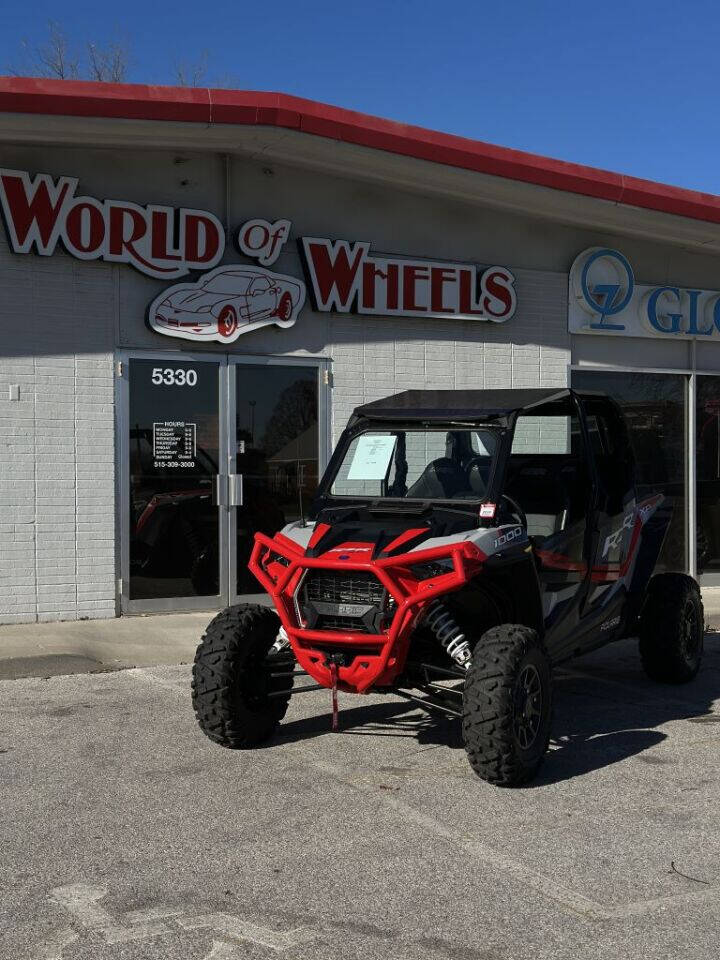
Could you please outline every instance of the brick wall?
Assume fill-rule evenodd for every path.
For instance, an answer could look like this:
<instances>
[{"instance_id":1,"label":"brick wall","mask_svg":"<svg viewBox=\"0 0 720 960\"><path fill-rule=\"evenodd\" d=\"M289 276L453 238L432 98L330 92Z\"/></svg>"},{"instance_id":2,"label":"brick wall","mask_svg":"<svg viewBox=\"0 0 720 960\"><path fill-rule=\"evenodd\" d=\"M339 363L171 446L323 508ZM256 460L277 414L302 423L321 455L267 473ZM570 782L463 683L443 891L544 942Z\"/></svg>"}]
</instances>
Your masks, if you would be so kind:
<instances>
[{"instance_id":1,"label":"brick wall","mask_svg":"<svg viewBox=\"0 0 720 960\"><path fill-rule=\"evenodd\" d=\"M3 296L0 302L0 532L4 541L0 556L0 623L115 616L115 507L113 343L117 305L116 268L105 264L77 262L59 252L51 258L12 255L0 234L0 271L3 278ZM10 399L11 387L17 387L18 399Z\"/></svg>"},{"instance_id":2,"label":"brick wall","mask_svg":"<svg viewBox=\"0 0 720 960\"><path fill-rule=\"evenodd\" d=\"M504 324L446 320L383 319L348 317L331 319L328 353L333 359L333 441L337 439L354 408L360 404L408 389L483 389L515 387L567 386L570 357L567 329L567 275L562 273L519 270L514 269L519 304L515 316Z\"/></svg>"}]
</instances>

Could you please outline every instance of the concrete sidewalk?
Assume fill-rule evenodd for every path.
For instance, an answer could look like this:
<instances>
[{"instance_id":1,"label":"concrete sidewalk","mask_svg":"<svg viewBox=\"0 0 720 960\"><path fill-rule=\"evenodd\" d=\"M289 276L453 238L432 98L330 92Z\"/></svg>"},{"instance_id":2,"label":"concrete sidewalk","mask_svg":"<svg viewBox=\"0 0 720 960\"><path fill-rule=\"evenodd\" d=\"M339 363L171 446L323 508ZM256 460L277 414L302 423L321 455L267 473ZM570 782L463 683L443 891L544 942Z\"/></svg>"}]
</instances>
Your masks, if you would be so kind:
<instances>
[{"instance_id":1,"label":"concrete sidewalk","mask_svg":"<svg viewBox=\"0 0 720 960\"><path fill-rule=\"evenodd\" d=\"M24 677L41 677L162 665L175 665L192 662L197 646L206 626L215 614L212 610L194 613L123 617L115 619L44 623L0 626L0 679L16 679Z\"/></svg>"},{"instance_id":2,"label":"concrete sidewalk","mask_svg":"<svg viewBox=\"0 0 720 960\"><path fill-rule=\"evenodd\" d=\"M0 679L17 679L25 677L43 677L164 665L175 665L192 662L197 646L206 626L215 614L212 610L198 613L130 616L113 619L13 625L0 625ZM703 589L706 625L712 630L720 630L720 587Z\"/></svg>"}]
</instances>

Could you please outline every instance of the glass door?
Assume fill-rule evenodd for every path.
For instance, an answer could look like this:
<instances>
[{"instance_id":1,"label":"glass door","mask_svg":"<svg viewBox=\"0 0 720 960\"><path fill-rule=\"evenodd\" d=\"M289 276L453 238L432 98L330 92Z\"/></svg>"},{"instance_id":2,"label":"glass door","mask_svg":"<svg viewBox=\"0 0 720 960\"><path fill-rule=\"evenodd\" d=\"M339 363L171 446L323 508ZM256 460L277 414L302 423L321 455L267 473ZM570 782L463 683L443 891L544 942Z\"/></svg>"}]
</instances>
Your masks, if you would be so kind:
<instances>
[{"instance_id":1,"label":"glass door","mask_svg":"<svg viewBox=\"0 0 720 960\"><path fill-rule=\"evenodd\" d=\"M306 514L317 488L320 468L327 459L326 405L324 399L325 364L320 361L292 361L269 358L254 363L229 358L229 391L228 498L230 513L230 588L233 601L264 598L257 582L247 569L254 536L257 531L270 535Z\"/></svg>"},{"instance_id":2,"label":"glass door","mask_svg":"<svg viewBox=\"0 0 720 960\"><path fill-rule=\"evenodd\" d=\"M124 475L122 608L130 612L200 609L222 606L227 597L226 528L226 479L221 468L226 454L224 406L222 399L226 368L225 358L215 359L190 355L172 359L144 355L126 359L122 382L127 394L121 405L128 419L120 429Z\"/></svg>"},{"instance_id":3,"label":"glass door","mask_svg":"<svg viewBox=\"0 0 720 960\"><path fill-rule=\"evenodd\" d=\"M621 406L629 431L629 439L635 462L637 495L639 500L661 492L672 505L672 517L658 562L657 571L686 571L688 567L688 532L687 511L688 444L687 413L688 377L682 374L635 371L611 371L574 368L572 372L572 387L579 390L600 391L608 394Z\"/></svg>"},{"instance_id":4,"label":"glass door","mask_svg":"<svg viewBox=\"0 0 720 960\"><path fill-rule=\"evenodd\" d=\"M695 408L695 455L696 473L695 486L696 532L696 567L698 577L702 586L720 586L720 376L698 375L696 379Z\"/></svg>"}]
</instances>

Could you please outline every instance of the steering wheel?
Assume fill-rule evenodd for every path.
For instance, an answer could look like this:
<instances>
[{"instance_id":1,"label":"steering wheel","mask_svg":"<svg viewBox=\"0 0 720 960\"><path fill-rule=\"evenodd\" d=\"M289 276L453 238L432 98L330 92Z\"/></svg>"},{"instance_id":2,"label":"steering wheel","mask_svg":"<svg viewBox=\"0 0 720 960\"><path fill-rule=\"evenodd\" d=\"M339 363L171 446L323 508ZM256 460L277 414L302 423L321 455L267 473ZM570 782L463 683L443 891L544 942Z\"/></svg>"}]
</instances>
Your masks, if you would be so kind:
<instances>
[{"instance_id":1,"label":"steering wheel","mask_svg":"<svg viewBox=\"0 0 720 960\"><path fill-rule=\"evenodd\" d=\"M500 500L503 501L507 501L511 508L510 512L517 520L519 524L527 530L528 523L526 515L521 506L510 496L506 494L502 494Z\"/></svg>"}]
</instances>

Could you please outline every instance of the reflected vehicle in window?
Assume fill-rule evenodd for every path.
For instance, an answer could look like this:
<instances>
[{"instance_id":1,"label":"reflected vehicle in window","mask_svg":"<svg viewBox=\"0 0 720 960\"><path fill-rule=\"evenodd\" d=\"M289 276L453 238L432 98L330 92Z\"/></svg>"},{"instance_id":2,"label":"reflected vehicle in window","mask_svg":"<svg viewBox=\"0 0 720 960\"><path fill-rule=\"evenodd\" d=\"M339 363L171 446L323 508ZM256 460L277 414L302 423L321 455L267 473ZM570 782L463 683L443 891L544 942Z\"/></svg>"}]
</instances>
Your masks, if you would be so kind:
<instances>
[{"instance_id":1,"label":"reflected vehicle in window","mask_svg":"<svg viewBox=\"0 0 720 960\"><path fill-rule=\"evenodd\" d=\"M209 547L217 544L217 511L213 504L213 482L218 471L216 462L202 449L196 449L194 467L180 471L169 465L164 466L153 458L153 431L136 429L130 431L131 473L133 479L130 504L131 514L130 569L131 577L189 580L198 596L218 593L217 582L209 582L204 570Z\"/></svg>"},{"instance_id":2,"label":"reflected vehicle in window","mask_svg":"<svg viewBox=\"0 0 720 960\"><path fill-rule=\"evenodd\" d=\"M150 307L149 324L162 332L185 333L192 339L215 339L231 342L242 333L268 323L274 323L280 326L292 326L304 302L305 290L301 282L285 276L250 267L221 267L212 271L193 284L178 284L165 291Z\"/></svg>"},{"instance_id":3,"label":"reflected vehicle in window","mask_svg":"<svg viewBox=\"0 0 720 960\"><path fill-rule=\"evenodd\" d=\"M129 575L127 587L130 600L150 601L216 595L217 588L198 580L198 562L211 544L217 544L219 536L219 512L214 497L219 461L219 369L216 363L197 360L159 360L148 358L130 358L128 365L129 395L127 449L129 464L129 498L128 535Z\"/></svg>"},{"instance_id":4,"label":"reflected vehicle in window","mask_svg":"<svg viewBox=\"0 0 720 960\"><path fill-rule=\"evenodd\" d=\"M203 451L198 448L196 469L179 473L176 469L159 468L143 482L133 483L131 503L131 525L130 570L133 577L172 579L189 582L197 596L211 596L219 593L219 545L217 533L217 509L213 501L213 486L218 465ZM286 519L273 486L251 480L246 485L243 505L237 509L237 551L239 560L237 589L239 593L254 589L256 582L247 569L255 534L260 532L272 535L285 524ZM152 436L149 431L130 431L136 459L144 460L146 470L153 457ZM264 474L262 451L248 451L245 460L247 467L254 461L255 478Z\"/></svg>"}]
</instances>

